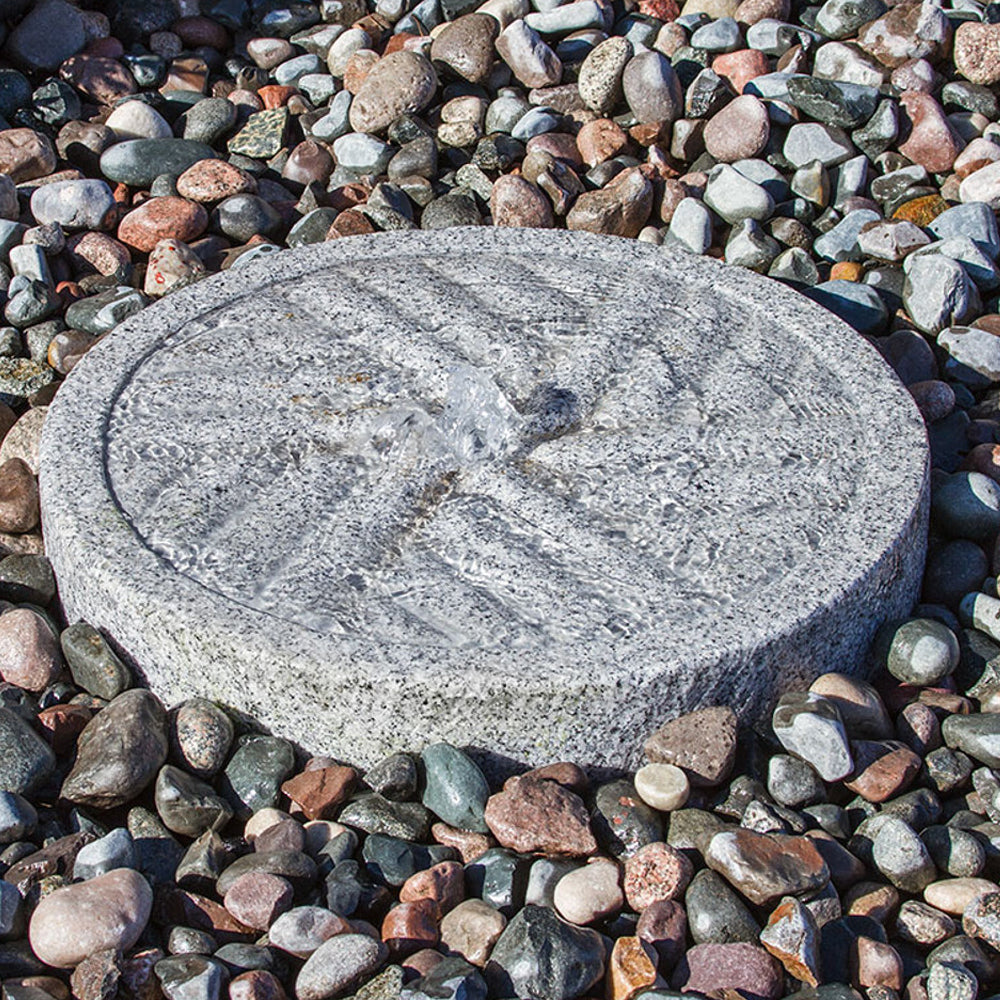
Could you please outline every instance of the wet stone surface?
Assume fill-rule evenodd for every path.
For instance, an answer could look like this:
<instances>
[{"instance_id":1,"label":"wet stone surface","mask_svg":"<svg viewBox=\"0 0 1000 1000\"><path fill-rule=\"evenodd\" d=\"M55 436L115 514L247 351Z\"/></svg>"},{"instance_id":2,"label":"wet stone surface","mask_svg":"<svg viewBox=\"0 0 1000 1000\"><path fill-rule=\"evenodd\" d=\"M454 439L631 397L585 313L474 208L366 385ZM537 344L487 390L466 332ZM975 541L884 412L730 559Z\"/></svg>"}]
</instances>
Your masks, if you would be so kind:
<instances>
[{"instance_id":1,"label":"wet stone surface","mask_svg":"<svg viewBox=\"0 0 1000 1000\"><path fill-rule=\"evenodd\" d=\"M111 632L164 698L219 695L285 734L368 764L399 747L394 713L402 708L423 739L482 745L532 764L571 757L622 767L663 715L725 700L752 716L781 686L816 673L833 657L843 670L857 669L877 624L909 609L920 571L926 461L918 412L869 348L828 314L748 273L655 248L562 233L513 234L475 229L436 234L403 234L297 251L217 277L151 308L91 351L52 407L43 442L42 491L48 547L68 614Z\"/></svg>"}]
</instances>

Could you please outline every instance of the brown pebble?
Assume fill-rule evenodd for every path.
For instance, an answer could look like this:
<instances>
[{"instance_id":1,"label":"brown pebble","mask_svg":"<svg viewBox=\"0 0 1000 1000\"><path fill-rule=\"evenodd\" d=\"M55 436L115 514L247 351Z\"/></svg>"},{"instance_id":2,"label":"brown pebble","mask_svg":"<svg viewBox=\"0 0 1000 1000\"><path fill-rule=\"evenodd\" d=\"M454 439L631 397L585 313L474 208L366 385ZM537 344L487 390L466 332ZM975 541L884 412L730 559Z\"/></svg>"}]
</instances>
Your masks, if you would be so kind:
<instances>
[{"instance_id":1,"label":"brown pebble","mask_svg":"<svg viewBox=\"0 0 1000 1000\"><path fill-rule=\"evenodd\" d=\"M899 892L891 885L866 881L857 883L845 892L842 903L844 912L849 915L867 916L881 923L885 923L898 908L900 900Z\"/></svg>"},{"instance_id":2,"label":"brown pebble","mask_svg":"<svg viewBox=\"0 0 1000 1000\"><path fill-rule=\"evenodd\" d=\"M598 118L583 125L575 139L583 162L592 167L609 159L625 151L628 145L628 136L618 124L607 118Z\"/></svg>"},{"instance_id":3,"label":"brown pebble","mask_svg":"<svg viewBox=\"0 0 1000 1000\"><path fill-rule=\"evenodd\" d=\"M197 162L182 173L177 180L178 196L200 203L212 203L240 193L257 194L257 183L254 177L242 168L220 159L205 159Z\"/></svg>"},{"instance_id":4,"label":"brown pebble","mask_svg":"<svg viewBox=\"0 0 1000 1000\"><path fill-rule=\"evenodd\" d=\"M922 763L919 757L905 745L896 741L886 740L882 741L851 741L851 749L855 764L855 771L849 779L844 781L844 786L860 795L870 802L883 802L906 790L918 774Z\"/></svg>"},{"instance_id":5,"label":"brown pebble","mask_svg":"<svg viewBox=\"0 0 1000 1000\"><path fill-rule=\"evenodd\" d=\"M293 892L291 884L279 876L260 871L253 871L245 874L236 879L225 894L223 902L226 909L239 922L255 930L266 931L278 916L292 906Z\"/></svg>"},{"instance_id":6,"label":"brown pebble","mask_svg":"<svg viewBox=\"0 0 1000 1000\"><path fill-rule=\"evenodd\" d=\"M382 922L381 936L393 956L400 956L434 946L438 943L439 934L436 916L437 905L432 899L420 899L413 902L404 902L390 910Z\"/></svg>"},{"instance_id":7,"label":"brown pebble","mask_svg":"<svg viewBox=\"0 0 1000 1000\"><path fill-rule=\"evenodd\" d=\"M41 692L57 678L62 669L63 663L58 641L47 621L39 614L29 608L15 608L0 615L0 675L6 681L33 692Z\"/></svg>"},{"instance_id":8,"label":"brown pebble","mask_svg":"<svg viewBox=\"0 0 1000 1000\"><path fill-rule=\"evenodd\" d=\"M281 791L300 807L309 820L335 818L340 806L346 801L357 779L357 773L352 767L334 766L318 770L306 771L284 782Z\"/></svg>"},{"instance_id":9,"label":"brown pebble","mask_svg":"<svg viewBox=\"0 0 1000 1000\"><path fill-rule=\"evenodd\" d=\"M29 532L39 524L39 499L37 482L28 465L21 458L12 458L0 465L0 531L17 534Z\"/></svg>"},{"instance_id":10,"label":"brown pebble","mask_svg":"<svg viewBox=\"0 0 1000 1000\"><path fill-rule=\"evenodd\" d=\"M508 781L502 791L490 797L485 808L485 820L490 830L501 845L522 853L540 852L576 856L592 855L598 848L590 826L590 816L580 797L555 782L522 777Z\"/></svg>"},{"instance_id":11,"label":"brown pebble","mask_svg":"<svg viewBox=\"0 0 1000 1000\"><path fill-rule=\"evenodd\" d=\"M52 173L56 166L56 154L51 142L45 135L30 128L15 128L0 131L0 172L8 175L16 184L39 178Z\"/></svg>"},{"instance_id":12,"label":"brown pebble","mask_svg":"<svg viewBox=\"0 0 1000 1000\"><path fill-rule=\"evenodd\" d=\"M82 705L60 704L45 709L38 713L37 720L41 734L52 747L57 756L69 753L75 746L79 735L93 716L91 710Z\"/></svg>"},{"instance_id":13,"label":"brown pebble","mask_svg":"<svg viewBox=\"0 0 1000 1000\"><path fill-rule=\"evenodd\" d=\"M162 239L173 239L188 242L200 236L207 228L208 216L203 206L183 198L171 196L151 198L125 216L118 228L117 236L121 242L133 248L147 253L153 250Z\"/></svg>"},{"instance_id":14,"label":"brown pebble","mask_svg":"<svg viewBox=\"0 0 1000 1000\"><path fill-rule=\"evenodd\" d=\"M76 966L69 978L73 997L77 1000L106 1000L117 995L121 978L121 954L114 950L103 950L88 956Z\"/></svg>"},{"instance_id":15,"label":"brown pebble","mask_svg":"<svg viewBox=\"0 0 1000 1000\"><path fill-rule=\"evenodd\" d=\"M493 184L490 200L490 206L494 225L508 227L543 228L551 228L554 223L552 204L541 190L523 178L515 175L506 174L500 176Z\"/></svg>"},{"instance_id":16,"label":"brown pebble","mask_svg":"<svg viewBox=\"0 0 1000 1000\"><path fill-rule=\"evenodd\" d=\"M221 52L225 51L229 44L229 34L223 25L211 17L197 16L181 17L171 25L171 30L177 34L186 47L191 48L206 46Z\"/></svg>"},{"instance_id":17,"label":"brown pebble","mask_svg":"<svg viewBox=\"0 0 1000 1000\"><path fill-rule=\"evenodd\" d=\"M769 71L768 57L762 52L754 49L745 49L719 55L713 59L711 67L714 72L728 81L737 95L741 95L747 83Z\"/></svg>"},{"instance_id":18,"label":"brown pebble","mask_svg":"<svg viewBox=\"0 0 1000 1000\"><path fill-rule=\"evenodd\" d=\"M686 772L692 785L700 787L711 787L722 783L729 775L735 762L737 729L737 717L731 708L720 706L700 709L667 722L646 740L643 751L651 762L673 764Z\"/></svg>"},{"instance_id":19,"label":"brown pebble","mask_svg":"<svg viewBox=\"0 0 1000 1000\"><path fill-rule=\"evenodd\" d=\"M330 227L324 239L328 240L357 235L365 235L374 233L375 229L368 217L361 212L353 209L349 209L340 213Z\"/></svg>"},{"instance_id":20,"label":"brown pebble","mask_svg":"<svg viewBox=\"0 0 1000 1000\"><path fill-rule=\"evenodd\" d=\"M899 152L931 173L945 173L950 171L964 143L955 131L938 102L928 94L910 91L901 94L900 103L904 118L910 122L910 133L907 139L897 147Z\"/></svg>"},{"instance_id":21,"label":"brown pebble","mask_svg":"<svg viewBox=\"0 0 1000 1000\"><path fill-rule=\"evenodd\" d=\"M863 936L858 938L850 953L851 975L855 985L863 989L880 986L898 990L903 987L903 963L897 951L890 945Z\"/></svg>"},{"instance_id":22,"label":"brown pebble","mask_svg":"<svg viewBox=\"0 0 1000 1000\"><path fill-rule=\"evenodd\" d=\"M766 147L770 134L770 124L767 110L763 102L753 95L742 95L733 100L709 119L704 130L705 148L717 161L731 163L738 160L756 157Z\"/></svg>"},{"instance_id":23,"label":"brown pebble","mask_svg":"<svg viewBox=\"0 0 1000 1000\"><path fill-rule=\"evenodd\" d=\"M615 941L608 961L605 996L607 1000L632 1000L639 992L665 984L657 972L657 953L651 945L636 936L622 936Z\"/></svg>"},{"instance_id":24,"label":"brown pebble","mask_svg":"<svg viewBox=\"0 0 1000 1000\"><path fill-rule=\"evenodd\" d=\"M431 948L424 948L401 961L405 976L409 979L420 978L432 970L446 956Z\"/></svg>"},{"instance_id":25,"label":"brown pebble","mask_svg":"<svg viewBox=\"0 0 1000 1000\"><path fill-rule=\"evenodd\" d=\"M442 950L448 954L459 955L472 964L481 968L485 966L493 947L506 925L506 919L500 911L483 900L473 898L461 902L443 918L440 925L440 940Z\"/></svg>"},{"instance_id":26,"label":"brown pebble","mask_svg":"<svg viewBox=\"0 0 1000 1000\"><path fill-rule=\"evenodd\" d=\"M641 939L652 945L656 951L664 968L672 968L685 949L687 933L687 919L684 907L679 901L662 900L651 904L639 915L635 933Z\"/></svg>"},{"instance_id":27,"label":"brown pebble","mask_svg":"<svg viewBox=\"0 0 1000 1000\"><path fill-rule=\"evenodd\" d=\"M60 77L87 96L102 104L112 104L121 98L137 92L138 87L131 73L121 64L114 59L98 56L81 54L71 57L62 64L59 71Z\"/></svg>"},{"instance_id":28,"label":"brown pebble","mask_svg":"<svg viewBox=\"0 0 1000 1000\"><path fill-rule=\"evenodd\" d=\"M47 359L50 366L59 373L65 375L71 371L83 356L95 343L94 337L81 331L67 330L56 335L51 342L47 354Z\"/></svg>"},{"instance_id":29,"label":"brown pebble","mask_svg":"<svg viewBox=\"0 0 1000 1000\"><path fill-rule=\"evenodd\" d=\"M234 977L229 986L229 1000L286 1000L286 995L280 981L271 973L265 970L251 970Z\"/></svg>"},{"instance_id":30,"label":"brown pebble","mask_svg":"<svg viewBox=\"0 0 1000 1000\"><path fill-rule=\"evenodd\" d=\"M496 846L496 842L490 835L460 830L438 821L431 826L431 834L435 842L456 849L459 853L462 861L465 865L476 860L492 847Z\"/></svg>"},{"instance_id":31,"label":"brown pebble","mask_svg":"<svg viewBox=\"0 0 1000 1000\"><path fill-rule=\"evenodd\" d=\"M302 851L305 846L305 832L303 826L296 820L289 817L266 828L255 837L253 843L255 853L270 853L276 851Z\"/></svg>"},{"instance_id":32,"label":"brown pebble","mask_svg":"<svg viewBox=\"0 0 1000 1000\"><path fill-rule=\"evenodd\" d=\"M436 914L438 919L462 902L465 896L464 867L456 861L445 861L417 873L408 878L401 887L399 897L401 902L414 902L421 899L428 899L434 902L437 908Z\"/></svg>"}]
</instances>

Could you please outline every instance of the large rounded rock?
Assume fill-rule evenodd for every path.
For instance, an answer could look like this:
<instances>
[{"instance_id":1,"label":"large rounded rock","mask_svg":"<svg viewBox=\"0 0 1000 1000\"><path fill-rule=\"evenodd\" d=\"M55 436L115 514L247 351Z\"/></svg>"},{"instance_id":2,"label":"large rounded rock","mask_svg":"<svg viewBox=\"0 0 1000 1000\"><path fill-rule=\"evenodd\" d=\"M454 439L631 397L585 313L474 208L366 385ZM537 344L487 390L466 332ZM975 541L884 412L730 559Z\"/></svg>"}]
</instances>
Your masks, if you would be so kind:
<instances>
[{"instance_id":1,"label":"large rounded rock","mask_svg":"<svg viewBox=\"0 0 1000 1000\"><path fill-rule=\"evenodd\" d=\"M136 871L129 869L117 869L81 883L58 889L43 897L32 915L29 930L29 938L33 951L43 962L56 968L73 968L85 959L96 953L109 950L126 951L137 942L149 919L152 907L152 892L146 880Z\"/></svg>"},{"instance_id":2,"label":"large rounded rock","mask_svg":"<svg viewBox=\"0 0 1000 1000\"><path fill-rule=\"evenodd\" d=\"M150 783L166 759L168 747L166 714L160 701L149 691L138 689L124 692L112 701L94 717L79 737L77 759L62 788L62 797L75 804L106 809L127 803Z\"/></svg>"},{"instance_id":3,"label":"large rounded rock","mask_svg":"<svg viewBox=\"0 0 1000 1000\"><path fill-rule=\"evenodd\" d=\"M403 114L420 112L430 104L437 88L437 78L430 61L419 53L403 50L385 55L372 67L351 103L349 118L351 126L357 132L376 133L383 132L389 125Z\"/></svg>"}]
</instances>

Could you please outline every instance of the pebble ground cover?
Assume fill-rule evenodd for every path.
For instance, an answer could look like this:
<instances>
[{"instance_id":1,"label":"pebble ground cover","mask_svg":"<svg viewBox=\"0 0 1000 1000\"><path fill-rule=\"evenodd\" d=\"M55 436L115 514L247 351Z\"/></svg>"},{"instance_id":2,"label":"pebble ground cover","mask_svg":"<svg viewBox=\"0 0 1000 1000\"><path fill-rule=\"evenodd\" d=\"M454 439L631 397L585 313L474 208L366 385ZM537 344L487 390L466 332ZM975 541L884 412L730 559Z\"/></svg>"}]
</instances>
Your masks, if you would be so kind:
<instances>
[{"instance_id":1,"label":"pebble ground cover","mask_svg":"<svg viewBox=\"0 0 1000 1000\"><path fill-rule=\"evenodd\" d=\"M63 0L3 1L0 82L0 278L5 324L0 335L0 677L0 972L5 1000L278 1000L664 997L969 1000L1000 990L1000 608L995 577L1000 513L1000 338L997 207L1000 203L1000 5L828 0L821 6L783 0L574 0L377 0L289 2L130 0L78 8ZM649 765L623 779L594 781L570 761L491 785L461 748L426 745L400 721L400 753L364 773L314 747L311 758L201 700L163 707L86 623L63 623L38 524L37 444L46 409L63 378L96 340L151 301L206 275L284 247L382 230L480 224L561 227L641 239L762 271L803 291L868 335L912 393L927 422L934 468L930 551L921 607L877 637L873 684L828 672L804 692L783 694L766 733L741 730L723 705L665 722L644 744Z\"/></svg>"}]
</instances>

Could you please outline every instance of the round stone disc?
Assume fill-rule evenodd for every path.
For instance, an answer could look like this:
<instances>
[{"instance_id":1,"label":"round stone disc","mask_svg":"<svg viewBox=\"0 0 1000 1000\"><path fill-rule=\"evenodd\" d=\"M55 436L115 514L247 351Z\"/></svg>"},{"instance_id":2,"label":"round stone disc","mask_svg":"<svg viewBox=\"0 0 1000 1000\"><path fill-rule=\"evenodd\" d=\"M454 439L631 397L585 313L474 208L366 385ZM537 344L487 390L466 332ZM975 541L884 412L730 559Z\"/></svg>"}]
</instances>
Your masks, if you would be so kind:
<instances>
[{"instance_id":1,"label":"round stone disc","mask_svg":"<svg viewBox=\"0 0 1000 1000\"><path fill-rule=\"evenodd\" d=\"M643 738L665 719L700 705L729 703L748 716L766 709L785 687L829 670L860 671L872 633L885 618L906 613L917 593L924 555L927 461L924 427L909 396L871 346L832 315L782 286L748 272L639 243L578 234L485 228L353 238L271 256L176 293L128 321L86 356L59 392L45 426L41 480L46 541L69 620L84 618L113 637L168 703L199 694L246 712L312 750L368 765L390 752L443 740L535 764L567 758L598 767L635 765Z\"/></svg>"}]
</instances>

